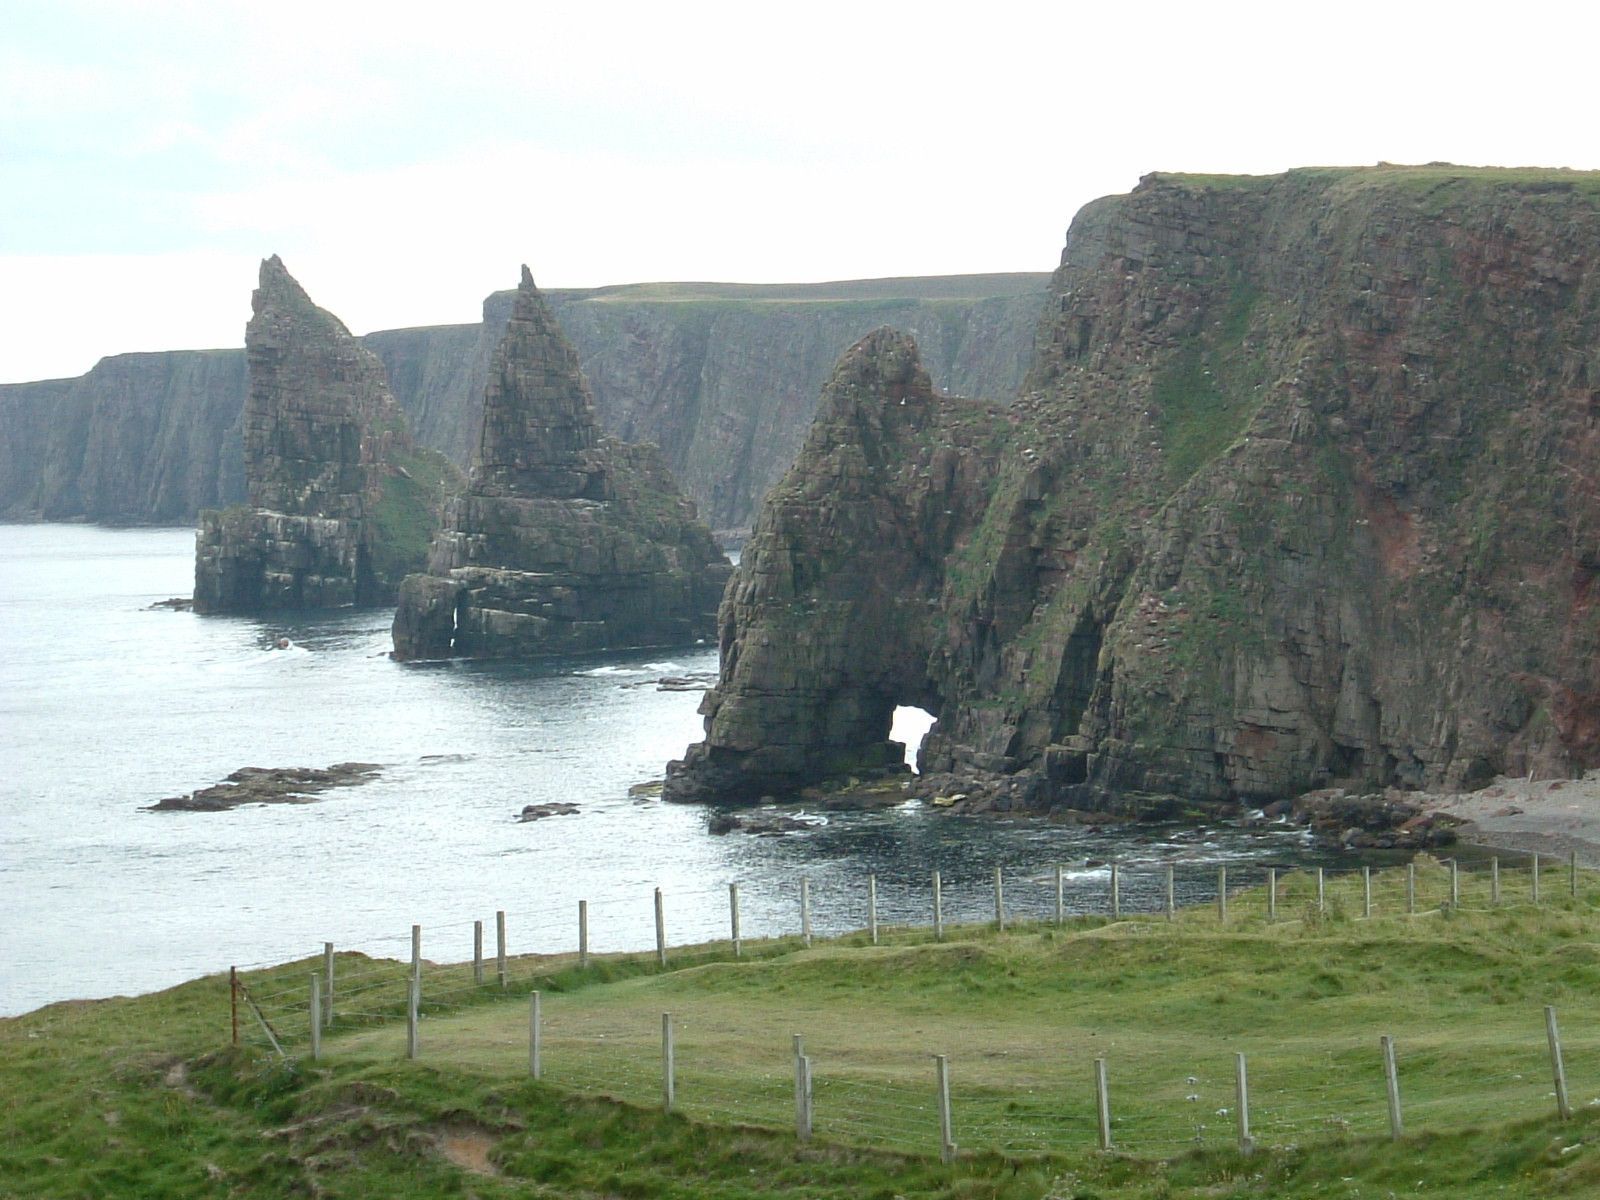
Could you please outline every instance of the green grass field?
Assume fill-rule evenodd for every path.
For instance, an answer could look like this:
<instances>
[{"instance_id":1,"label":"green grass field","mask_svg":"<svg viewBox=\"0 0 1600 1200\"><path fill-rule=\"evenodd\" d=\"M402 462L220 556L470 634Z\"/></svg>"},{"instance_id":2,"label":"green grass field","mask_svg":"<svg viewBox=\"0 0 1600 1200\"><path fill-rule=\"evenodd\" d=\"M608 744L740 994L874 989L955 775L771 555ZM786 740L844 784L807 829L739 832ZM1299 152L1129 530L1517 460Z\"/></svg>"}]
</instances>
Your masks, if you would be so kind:
<instances>
[{"instance_id":1,"label":"green grass field","mask_svg":"<svg viewBox=\"0 0 1600 1200\"><path fill-rule=\"evenodd\" d=\"M0 1197L157 1196L892 1196L1007 1197L1591 1196L1600 1194L1600 882L1584 875L1576 897L1555 877L1533 907L1527 877L1508 873L1497 905L1480 873L1463 885L1459 904L1407 909L1403 870L1376 876L1371 920L1358 875L1332 881L1319 907L1310 875L1281 880L1274 921L1260 889L1232 896L1226 925L1212 908L1116 920L1084 918L1007 930L888 931L876 947L860 934L804 949L795 941L681 951L660 971L651 956L604 959L581 971L568 959L514 959L509 987L474 983L470 965L428 969L416 1062L405 1058L404 964L341 954L334 1024L310 1062L303 1009L263 1007L292 1054L284 1060L251 1044L230 1050L228 980L216 976L141 999L58 1005L0 1024ZM814 1139L795 1139L794 1036L802 1036L814 1077ZM933 1054L949 1061L955 1164L941 1165ZM1573 1120L1558 1119L1544 1006L1558 1012ZM248 976L252 996L294 995L320 959ZM1379 1035L1394 1037L1405 1135L1391 1140ZM1238 1148L1234 1055L1248 1061L1254 1154ZM1106 1060L1114 1150L1100 1150L1092 1077L1096 1058ZM663 1113L662 1014L673 1014L675 1111ZM529 1079L529 998L540 990L543 1080ZM1425 862L1422 890L1436 897L1446 872Z\"/></svg>"}]
</instances>

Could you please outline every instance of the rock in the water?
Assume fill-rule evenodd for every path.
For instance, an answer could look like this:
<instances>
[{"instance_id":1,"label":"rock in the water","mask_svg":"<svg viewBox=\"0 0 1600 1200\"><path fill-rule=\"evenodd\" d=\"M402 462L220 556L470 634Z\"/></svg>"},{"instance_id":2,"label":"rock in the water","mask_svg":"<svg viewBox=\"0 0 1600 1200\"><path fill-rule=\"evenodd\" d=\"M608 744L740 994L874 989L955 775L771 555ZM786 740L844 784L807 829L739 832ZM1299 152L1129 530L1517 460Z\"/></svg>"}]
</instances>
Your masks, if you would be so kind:
<instances>
[{"instance_id":1,"label":"rock in the water","mask_svg":"<svg viewBox=\"0 0 1600 1200\"><path fill-rule=\"evenodd\" d=\"M449 503L425 573L405 580L394 624L394 655L401 659L464 657L520 658L632 647L681 645L714 635L716 608L731 567L668 473L655 446L633 446L601 434L578 359L524 267L513 314L495 358L486 394L480 446L466 494Z\"/></svg>"},{"instance_id":2,"label":"rock in the water","mask_svg":"<svg viewBox=\"0 0 1600 1200\"><path fill-rule=\"evenodd\" d=\"M371 763L345 762L322 769L304 767L288 768L245 767L230 773L224 782L185 795L165 798L147 807L153 810L170 811L220 811L252 803L302 803L319 793L335 787L355 786L367 782L381 772L381 767Z\"/></svg>"},{"instance_id":3,"label":"rock in the water","mask_svg":"<svg viewBox=\"0 0 1600 1200\"><path fill-rule=\"evenodd\" d=\"M912 704L938 716L920 751L921 766L989 807L1101 809L1128 815L1212 813L1240 801L1256 805L1316 788L1463 790L1503 773L1571 774L1600 764L1600 490L1589 483L1600 444L1600 175L1435 167L1304 170L1273 177L1149 176L1133 194L1093 202L1076 217L1038 336L1036 361L1017 403L1002 412L930 395L904 339L875 334L843 359L795 467L769 497L722 611L722 676L703 704L707 736L669 769L668 798L746 803L900 755L888 736L894 706Z\"/></svg>"},{"instance_id":4,"label":"rock in the water","mask_svg":"<svg viewBox=\"0 0 1600 1200\"><path fill-rule=\"evenodd\" d=\"M519 814L518 820L522 822L530 822L561 815L577 815L581 809L575 804L563 802L549 802L547 803L525 805Z\"/></svg>"},{"instance_id":5,"label":"rock in the water","mask_svg":"<svg viewBox=\"0 0 1600 1200\"><path fill-rule=\"evenodd\" d=\"M276 256L263 262L246 339L249 374L244 437L248 506L202 512L197 537L195 611L217 613L377 604L392 599L404 574L421 566L445 490L456 483L459 475L440 454L415 447L377 357L358 343L335 316L316 307Z\"/></svg>"}]
</instances>

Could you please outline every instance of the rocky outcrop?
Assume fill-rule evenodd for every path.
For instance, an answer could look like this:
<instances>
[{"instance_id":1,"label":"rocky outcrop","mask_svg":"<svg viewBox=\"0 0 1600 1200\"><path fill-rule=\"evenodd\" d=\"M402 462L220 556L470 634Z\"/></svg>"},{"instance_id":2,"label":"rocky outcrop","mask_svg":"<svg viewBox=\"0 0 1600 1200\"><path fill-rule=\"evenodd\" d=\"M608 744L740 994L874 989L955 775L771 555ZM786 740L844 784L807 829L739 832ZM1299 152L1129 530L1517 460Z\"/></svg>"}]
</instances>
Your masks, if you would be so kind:
<instances>
[{"instance_id":1,"label":"rocky outcrop","mask_svg":"<svg viewBox=\"0 0 1600 1200\"><path fill-rule=\"evenodd\" d=\"M440 454L416 448L375 355L361 347L334 315L316 307L276 256L263 262L245 342L251 384L244 411L244 443L248 506L201 512L196 555L195 610L204 614L381 603L392 599L403 574L420 566L453 470Z\"/></svg>"},{"instance_id":2,"label":"rocky outcrop","mask_svg":"<svg viewBox=\"0 0 1600 1200\"><path fill-rule=\"evenodd\" d=\"M576 355L524 267L516 303L488 377L479 446L466 494L449 501L426 573L405 579L394 624L394 654L402 660L453 656L519 658L639 646L685 644L713 633L716 607L731 568L706 527L695 518L694 504L680 493L654 446L632 446L602 434Z\"/></svg>"},{"instance_id":3,"label":"rocky outcrop","mask_svg":"<svg viewBox=\"0 0 1600 1200\"><path fill-rule=\"evenodd\" d=\"M546 300L579 351L604 429L625 440L659 444L669 466L712 525L741 541L763 496L793 461L832 363L845 348L885 320L916 333L936 385L964 394L1012 397L1026 370L1048 276L1024 274L857 281L817 285L646 285L546 292ZM243 407L248 384L242 350L117 355L81 378L0 386L0 518L191 523L200 509L243 503ZM476 448L487 371L510 314L514 292L505 290L485 300L482 323L373 332L360 340L380 358L417 439L465 466Z\"/></svg>"},{"instance_id":4,"label":"rocky outcrop","mask_svg":"<svg viewBox=\"0 0 1600 1200\"><path fill-rule=\"evenodd\" d=\"M1501 773L1572 773L1600 762L1600 496L1592 477L1600 426L1600 177L1584 173L1432 168L1297 171L1263 178L1149 176L1133 194L1094 202L1073 222L1022 398L941 456L942 430L971 408L928 398L890 364L906 355L886 334L857 349L851 404L827 395L803 454L765 509L722 614L723 674L705 702L706 739L669 772L668 797L748 802L899 755L887 736L893 706L914 703L937 715L919 763L937 786L979 805L1183 812L1282 798L1319 787L1462 789Z\"/></svg>"}]
</instances>

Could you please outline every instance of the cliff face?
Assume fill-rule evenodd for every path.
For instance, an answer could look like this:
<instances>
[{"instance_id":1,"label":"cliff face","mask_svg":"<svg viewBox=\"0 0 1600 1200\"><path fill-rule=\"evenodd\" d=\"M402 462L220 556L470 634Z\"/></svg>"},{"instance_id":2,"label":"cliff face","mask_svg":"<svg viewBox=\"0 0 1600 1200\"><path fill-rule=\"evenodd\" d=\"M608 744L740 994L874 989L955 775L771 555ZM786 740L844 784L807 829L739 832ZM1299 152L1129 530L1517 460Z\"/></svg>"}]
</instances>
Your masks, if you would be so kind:
<instances>
[{"instance_id":1,"label":"cliff face","mask_svg":"<svg viewBox=\"0 0 1600 1200\"><path fill-rule=\"evenodd\" d=\"M246 339L250 387L244 409L244 444L248 507L202 511L197 539L195 606L199 612L232 612L377 603L392 598L404 572L420 564L450 470L440 455L417 451L376 356L359 345L335 316L315 306L275 256L263 262Z\"/></svg>"},{"instance_id":2,"label":"cliff face","mask_svg":"<svg viewBox=\"0 0 1600 1200\"><path fill-rule=\"evenodd\" d=\"M744 800L814 782L833 754L850 763L895 756L885 737L895 704L921 704L939 717L921 752L926 787L966 791L976 803L1156 810L1276 798L1322 785L1464 787L1500 772L1572 772L1600 764L1600 488L1591 476L1600 427L1600 179L1591 174L1432 168L1294 172L1274 178L1149 177L1135 193L1090 204L1074 223L1039 334L1039 354L1019 402L989 425L993 454L944 477L915 431L892 420L894 388L867 387L860 421L830 424L837 446L812 441L765 511L723 612L724 675L706 701L707 739L671 772L669 796ZM896 518L840 527L818 547L794 531L828 527L835 462L868 448L894 471L866 473L860 504ZM865 625L898 645L899 674L828 676L836 647L874 640ZM799 696L821 689L827 710L781 735L760 716L760 695ZM871 571L884 592L920 596L927 615L886 621L858 587ZM905 528L919 551L912 566L882 552ZM805 576L773 568L787 561L813 564ZM781 650L803 635L804 655Z\"/></svg>"},{"instance_id":3,"label":"cliff face","mask_svg":"<svg viewBox=\"0 0 1600 1200\"><path fill-rule=\"evenodd\" d=\"M602 427L621 439L659 444L672 470L716 528L747 529L761 498L794 459L832 363L845 348L885 320L917 333L936 384L956 392L1010 398L1027 368L1046 280L1045 275L871 281L795 286L653 285L548 293L545 297L576 347L590 381ZM242 418L248 378L243 351L176 352L109 357L81 379L0 386L0 517L187 522L200 510L244 500ZM474 450L491 359L507 325L514 292L489 297L481 324L382 331L361 339L381 360L418 441L466 466Z\"/></svg>"},{"instance_id":4,"label":"cliff face","mask_svg":"<svg viewBox=\"0 0 1600 1200\"><path fill-rule=\"evenodd\" d=\"M425 573L404 580L394 624L395 657L405 659L466 656L515 658L625 647L682 644L710 635L730 566L666 470L655 446L631 446L601 434L577 357L525 268L511 316L489 372L479 445L466 494L450 500Z\"/></svg>"}]
</instances>

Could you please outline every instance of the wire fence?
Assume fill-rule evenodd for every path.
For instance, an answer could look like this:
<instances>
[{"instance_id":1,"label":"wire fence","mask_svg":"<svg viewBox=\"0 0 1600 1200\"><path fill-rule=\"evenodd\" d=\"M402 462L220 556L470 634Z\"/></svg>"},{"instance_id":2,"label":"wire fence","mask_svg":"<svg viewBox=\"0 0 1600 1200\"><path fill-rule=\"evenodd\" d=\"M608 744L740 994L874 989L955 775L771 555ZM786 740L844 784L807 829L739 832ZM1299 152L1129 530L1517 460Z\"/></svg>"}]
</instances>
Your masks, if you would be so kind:
<instances>
[{"instance_id":1,"label":"wire fence","mask_svg":"<svg viewBox=\"0 0 1600 1200\"><path fill-rule=\"evenodd\" d=\"M771 1025L684 997L683 1010L643 1020L635 1008L588 1005L579 985L725 962L791 955L811 943L819 904L844 905L861 920L835 947L909 946L1068 925L1131 937L1199 927L1245 930L1406 920L1428 915L1559 912L1587 920L1600 910L1600 880L1573 860L1461 861L1421 858L1399 869L1330 870L1170 863L1130 870L1104 865L1098 898L1070 897L1061 867L996 877L983 888L950 889L930 871L923 921L880 921L871 877L855 896L815 896L805 878L761 909L791 909L787 928L748 930L738 886L704 890L727 896L728 937L677 947L668 940L673 897L657 889L636 903L517 913L408 932L364 954L325 948L301 962L236 972L233 1038L284 1054L423 1057L498 1073L533 1074L567 1090L668 1107L707 1120L797 1129L802 1136L913 1151L967 1147L1028 1154L1092 1146L1160 1156L1198 1145L1284 1145L1331 1137L1439 1130L1600 1105L1600 1023L1578 1011L1559 1032L1553 1008L1475 1029L1420 1020L1348 1038L1309 1030L1288 1039L1238 1038L1248 1057L1222 1052L1224 1037L1123 1030L1094 1045L1051 1045L1048 1027L1017 1044L1015 1029L962 1031L966 1057L936 1058L939 1021L886 1013L867 1053L859 1038L825 1034L792 1039ZM627 921L652 932L654 951L600 952L606 930ZM570 929L569 949L556 953L515 954L516 937L537 924L546 945L560 922ZM818 1009L812 1030L827 1030L830 1016ZM1393 1033L1392 1055L1379 1044Z\"/></svg>"}]
</instances>

